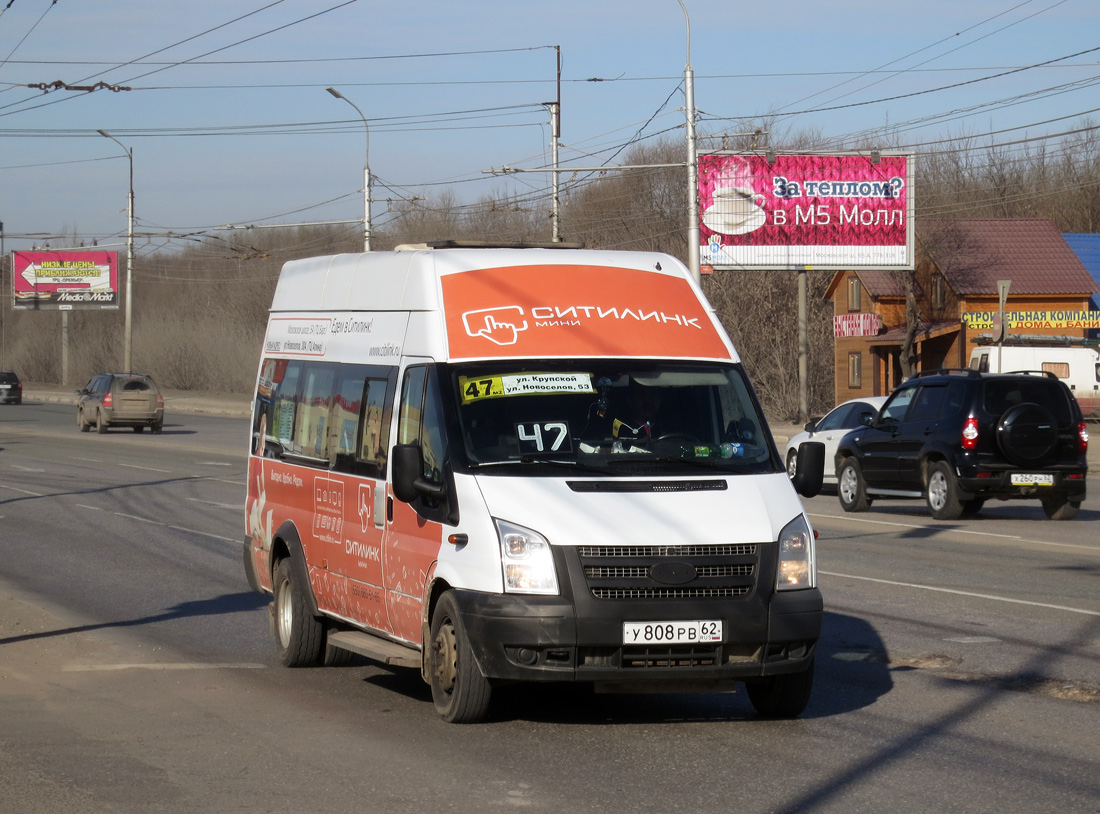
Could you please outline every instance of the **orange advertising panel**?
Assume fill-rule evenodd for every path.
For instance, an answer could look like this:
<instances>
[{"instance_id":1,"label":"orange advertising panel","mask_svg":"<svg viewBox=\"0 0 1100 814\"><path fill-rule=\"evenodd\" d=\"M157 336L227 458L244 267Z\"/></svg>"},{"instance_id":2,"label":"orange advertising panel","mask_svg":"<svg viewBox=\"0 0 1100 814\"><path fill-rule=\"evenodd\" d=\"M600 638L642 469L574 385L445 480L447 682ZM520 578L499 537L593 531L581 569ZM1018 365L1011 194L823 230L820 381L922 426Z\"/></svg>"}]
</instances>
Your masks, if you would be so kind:
<instances>
[{"instance_id":1,"label":"orange advertising panel","mask_svg":"<svg viewBox=\"0 0 1100 814\"><path fill-rule=\"evenodd\" d=\"M731 348L685 278L635 269L599 266L550 265L478 269L444 275L441 279L451 359L498 357L515 358L607 356L731 359Z\"/></svg>"}]
</instances>

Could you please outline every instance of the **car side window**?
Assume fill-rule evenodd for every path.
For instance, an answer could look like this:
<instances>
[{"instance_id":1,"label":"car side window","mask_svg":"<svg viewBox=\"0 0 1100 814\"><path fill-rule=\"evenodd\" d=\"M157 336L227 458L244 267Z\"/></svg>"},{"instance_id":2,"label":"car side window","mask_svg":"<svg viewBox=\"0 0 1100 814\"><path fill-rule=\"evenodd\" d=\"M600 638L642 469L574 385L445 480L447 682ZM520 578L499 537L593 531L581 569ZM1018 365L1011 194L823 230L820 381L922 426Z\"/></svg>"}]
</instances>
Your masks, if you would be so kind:
<instances>
[{"instance_id":1,"label":"car side window","mask_svg":"<svg viewBox=\"0 0 1100 814\"><path fill-rule=\"evenodd\" d=\"M879 424L896 423L904 420L910 405L917 391L916 385L902 389L896 392L884 406L879 417Z\"/></svg>"},{"instance_id":2,"label":"car side window","mask_svg":"<svg viewBox=\"0 0 1100 814\"><path fill-rule=\"evenodd\" d=\"M908 413L906 417L906 421L927 421L940 417L946 391L945 386L924 386L920 387Z\"/></svg>"},{"instance_id":3,"label":"car side window","mask_svg":"<svg viewBox=\"0 0 1100 814\"><path fill-rule=\"evenodd\" d=\"M824 431L842 428L849 426L848 418L852 412L852 408L857 405L843 405L840 407L836 408L824 417L816 426L816 431Z\"/></svg>"}]
</instances>

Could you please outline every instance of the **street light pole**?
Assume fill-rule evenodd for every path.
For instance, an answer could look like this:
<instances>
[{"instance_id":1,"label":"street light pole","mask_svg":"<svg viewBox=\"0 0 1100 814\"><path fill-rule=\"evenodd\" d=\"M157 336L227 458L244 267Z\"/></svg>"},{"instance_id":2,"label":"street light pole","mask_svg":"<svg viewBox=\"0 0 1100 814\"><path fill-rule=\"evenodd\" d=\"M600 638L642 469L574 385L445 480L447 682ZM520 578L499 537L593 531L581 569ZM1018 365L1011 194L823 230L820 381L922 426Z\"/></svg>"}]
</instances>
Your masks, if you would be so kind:
<instances>
[{"instance_id":1,"label":"street light pole","mask_svg":"<svg viewBox=\"0 0 1100 814\"><path fill-rule=\"evenodd\" d=\"M695 123L694 74L690 57L690 18L683 0L678 0L685 17L687 29L687 59L685 69L685 93L688 183L688 268L697 283L701 281L700 262L700 234L698 212L698 163L696 146Z\"/></svg>"},{"instance_id":2,"label":"street light pole","mask_svg":"<svg viewBox=\"0 0 1100 814\"><path fill-rule=\"evenodd\" d=\"M125 295L124 362L124 373L132 372L131 366L132 354L132 316L133 270L134 202L133 171L133 158L132 149L129 149L117 139L104 130L100 129L96 131L101 135L113 141L123 149L128 159L129 165L128 222L127 257L127 271Z\"/></svg>"},{"instance_id":3,"label":"street light pole","mask_svg":"<svg viewBox=\"0 0 1100 814\"><path fill-rule=\"evenodd\" d=\"M353 107L363 121L366 135L366 148L364 166L364 252L370 252L372 231L371 224L371 177L369 165L369 126L367 118L357 106L333 87L329 87L325 90L333 96L346 102Z\"/></svg>"}]
</instances>

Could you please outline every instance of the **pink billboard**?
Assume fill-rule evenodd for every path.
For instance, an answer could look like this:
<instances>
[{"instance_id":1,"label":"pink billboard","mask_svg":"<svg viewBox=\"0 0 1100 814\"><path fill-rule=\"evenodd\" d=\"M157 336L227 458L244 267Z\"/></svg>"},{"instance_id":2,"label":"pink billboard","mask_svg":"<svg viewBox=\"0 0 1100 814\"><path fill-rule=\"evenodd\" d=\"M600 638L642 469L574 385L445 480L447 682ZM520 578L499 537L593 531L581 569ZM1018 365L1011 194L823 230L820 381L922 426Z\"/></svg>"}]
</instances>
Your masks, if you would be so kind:
<instances>
[{"instance_id":1,"label":"pink billboard","mask_svg":"<svg viewBox=\"0 0 1100 814\"><path fill-rule=\"evenodd\" d=\"M58 310L81 309L117 309L119 305L117 252L52 250L12 252L12 292L14 309L43 309Z\"/></svg>"},{"instance_id":2,"label":"pink billboard","mask_svg":"<svg viewBox=\"0 0 1100 814\"><path fill-rule=\"evenodd\" d=\"M909 173L910 156L894 154L773 155L755 154L712 154L699 156L700 265L721 268L801 268L846 269L856 267L913 269L912 204Z\"/></svg>"}]
</instances>

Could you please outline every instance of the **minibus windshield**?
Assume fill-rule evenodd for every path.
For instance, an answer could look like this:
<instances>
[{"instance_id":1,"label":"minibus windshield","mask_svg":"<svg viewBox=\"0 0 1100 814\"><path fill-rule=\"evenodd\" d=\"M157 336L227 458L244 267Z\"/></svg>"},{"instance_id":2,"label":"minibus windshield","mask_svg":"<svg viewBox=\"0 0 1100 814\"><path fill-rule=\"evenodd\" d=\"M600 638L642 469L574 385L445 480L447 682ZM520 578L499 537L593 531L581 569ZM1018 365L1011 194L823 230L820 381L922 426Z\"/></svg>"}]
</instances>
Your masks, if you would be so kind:
<instances>
[{"instance_id":1,"label":"minibus windshield","mask_svg":"<svg viewBox=\"0 0 1100 814\"><path fill-rule=\"evenodd\" d=\"M583 359L501 361L448 365L467 462L471 468L507 474L567 475L595 471L613 475L697 474L702 467L723 475L781 471L777 455L741 365L681 362L665 360Z\"/></svg>"}]
</instances>

